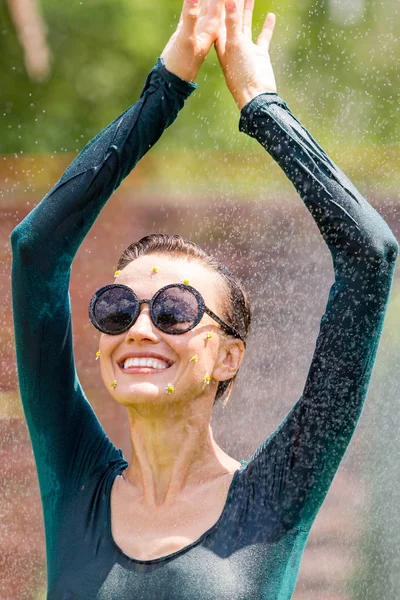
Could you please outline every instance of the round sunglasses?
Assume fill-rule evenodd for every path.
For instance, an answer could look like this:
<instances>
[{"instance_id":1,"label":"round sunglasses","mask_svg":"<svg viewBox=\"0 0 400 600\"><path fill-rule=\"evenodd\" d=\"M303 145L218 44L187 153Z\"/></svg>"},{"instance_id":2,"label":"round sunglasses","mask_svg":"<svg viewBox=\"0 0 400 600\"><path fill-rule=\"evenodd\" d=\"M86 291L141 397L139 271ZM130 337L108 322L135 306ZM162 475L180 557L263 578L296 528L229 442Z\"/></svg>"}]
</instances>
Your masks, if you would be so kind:
<instances>
[{"instance_id":1,"label":"round sunglasses","mask_svg":"<svg viewBox=\"0 0 400 600\"><path fill-rule=\"evenodd\" d=\"M220 325L228 334L239 338L245 343L243 336L234 328L227 324L205 305L203 298L199 292L191 286L186 284L170 284L157 291L151 299L139 299L130 287L122 284L109 284L96 291L89 304L89 316L92 323L98 330L109 335L117 335L126 331L134 324L140 312L140 306L144 303L149 305L150 317L153 323L159 330L172 335L182 334L194 328L200 321L205 312Z\"/></svg>"}]
</instances>

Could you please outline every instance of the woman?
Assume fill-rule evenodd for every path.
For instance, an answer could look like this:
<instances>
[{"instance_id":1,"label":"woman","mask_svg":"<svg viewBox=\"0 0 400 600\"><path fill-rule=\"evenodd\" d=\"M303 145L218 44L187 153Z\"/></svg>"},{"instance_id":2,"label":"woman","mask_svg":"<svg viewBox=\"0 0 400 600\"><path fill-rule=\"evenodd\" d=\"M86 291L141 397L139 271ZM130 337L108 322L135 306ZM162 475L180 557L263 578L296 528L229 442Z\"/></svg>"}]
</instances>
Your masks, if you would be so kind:
<instances>
[{"instance_id":1,"label":"woman","mask_svg":"<svg viewBox=\"0 0 400 600\"><path fill-rule=\"evenodd\" d=\"M368 388L386 310L399 246L390 229L291 113L285 102L277 95L268 49L276 19L269 13L256 45L251 40L252 0L185 0L179 26L147 79L139 100L88 144L48 195L12 232L13 264L13 304L19 383L37 466L45 520L49 599L251 599L288 600L292 595L308 534L357 425ZM131 246L120 259L114 281L94 293L89 309L92 322L100 331L100 364L103 381L113 398L128 409L132 454L130 465L107 438L84 395L74 365L68 286L72 261L82 241L113 191L177 116L186 99L197 86L193 82L213 42L229 88L240 111L240 130L257 139L281 166L305 202L332 254L335 275L303 394L274 433L242 465L224 453L213 440L210 422L214 400L230 387L242 361L250 318L246 295L238 280L216 261L178 236L150 236Z\"/></svg>"}]
</instances>

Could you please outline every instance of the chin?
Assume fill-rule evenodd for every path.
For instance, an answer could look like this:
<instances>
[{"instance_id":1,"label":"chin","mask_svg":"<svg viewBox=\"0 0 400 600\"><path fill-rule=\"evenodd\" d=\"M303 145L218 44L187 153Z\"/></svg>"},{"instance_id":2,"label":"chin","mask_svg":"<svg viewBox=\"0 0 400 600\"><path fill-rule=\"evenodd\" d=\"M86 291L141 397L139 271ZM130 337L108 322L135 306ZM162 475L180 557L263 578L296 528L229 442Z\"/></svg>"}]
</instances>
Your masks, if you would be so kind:
<instances>
[{"instance_id":1,"label":"chin","mask_svg":"<svg viewBox=\"0 0 400 600\"><path fill-rule=\"evenodd\" d=\"M120 404L124 406L132 406L136 404L139 404L164 401L172 398L174 394L167 394L165 390L166 386L162 387L151 382L147 381L147 382L138 383L116 387L115 389L110 390L112 397Z\"/></svg>"}]
</instances>

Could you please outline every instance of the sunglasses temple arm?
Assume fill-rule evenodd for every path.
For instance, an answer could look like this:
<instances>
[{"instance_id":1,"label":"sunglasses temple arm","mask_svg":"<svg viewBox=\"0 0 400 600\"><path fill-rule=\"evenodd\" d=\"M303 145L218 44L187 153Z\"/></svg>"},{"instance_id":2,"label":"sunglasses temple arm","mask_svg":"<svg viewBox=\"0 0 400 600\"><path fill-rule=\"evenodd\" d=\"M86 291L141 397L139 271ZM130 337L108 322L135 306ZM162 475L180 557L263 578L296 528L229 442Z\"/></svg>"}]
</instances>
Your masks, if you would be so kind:
<instances>
[{"instance_id":1,"label":"sunglasses temple arm","mask_svg":"<svg viewBox=\"0 0 400 600\"><path fill-rule=\"evenodd\" d=\"M230 326L223 321L212 311L206 307L204 307L204 311L219 324L220 324L223 329L229 334L239 338L245 343L245 340L244 340L242 335L234 328Z\"/></svg>"}]
</instances>

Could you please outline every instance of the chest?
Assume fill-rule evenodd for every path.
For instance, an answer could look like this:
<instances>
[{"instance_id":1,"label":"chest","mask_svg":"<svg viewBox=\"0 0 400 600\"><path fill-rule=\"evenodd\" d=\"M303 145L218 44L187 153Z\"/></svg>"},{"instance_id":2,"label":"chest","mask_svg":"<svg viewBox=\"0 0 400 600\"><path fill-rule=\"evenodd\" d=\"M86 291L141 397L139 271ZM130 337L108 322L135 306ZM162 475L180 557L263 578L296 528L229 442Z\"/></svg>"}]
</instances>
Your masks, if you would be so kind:
<instances>
[{"instance_id":1,"label":"chest","mask_svg":"<svg viewBox=\"0 0 400 600\"><path fill-rule=\"evenodd\" d=\"M233 474L205 492L191 497L177 501L175 505L167 510L162 508L156 511L147 509L126 496L118 485L114 485L111 497L111 526L113 539L117 546L127 555L138 560L150 560L166 556L182 549L192 544L217 523L224 509Z\"/></svg>"}]
</instances>

